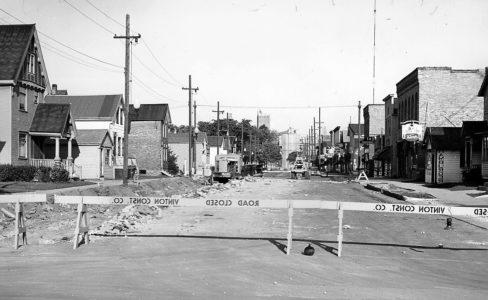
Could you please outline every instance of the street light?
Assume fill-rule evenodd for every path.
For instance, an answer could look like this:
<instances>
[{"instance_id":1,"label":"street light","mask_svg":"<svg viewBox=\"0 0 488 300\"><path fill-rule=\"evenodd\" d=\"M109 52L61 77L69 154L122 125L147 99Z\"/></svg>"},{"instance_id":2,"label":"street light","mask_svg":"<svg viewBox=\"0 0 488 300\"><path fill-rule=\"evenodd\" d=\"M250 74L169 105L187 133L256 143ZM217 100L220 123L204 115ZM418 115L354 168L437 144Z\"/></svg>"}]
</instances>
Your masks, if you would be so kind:
<instances>
[{"instance_id":1,"label":"street light","mask_svg":"<svg viewBox=\"0 0 488 300\"><path fill-rule=\"evenodd\" d=\"M194 167L194 171L193 174L196 174L197 167L196 158L196 153L197 137L199 132L198 127L195 126L194 131L193 129L192 150L193 162L191 162L195 165L190 167Z\"/></svg>"}]
</instances>

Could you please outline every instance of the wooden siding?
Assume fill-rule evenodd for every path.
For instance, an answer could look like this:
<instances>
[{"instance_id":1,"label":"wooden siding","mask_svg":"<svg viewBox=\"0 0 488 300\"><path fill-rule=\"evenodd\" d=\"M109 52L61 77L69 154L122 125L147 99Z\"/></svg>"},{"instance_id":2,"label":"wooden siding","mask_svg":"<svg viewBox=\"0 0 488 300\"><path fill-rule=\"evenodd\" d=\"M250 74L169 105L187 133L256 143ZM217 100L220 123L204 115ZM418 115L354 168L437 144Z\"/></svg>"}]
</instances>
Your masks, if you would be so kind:
<instances>
[{"instance_id":1,"label":"wooden siding","mask_svg":"<svg viewBox=\"0 0 488 300\"><path fill-rule=\"evenodd\" d=\"M435 183L439 184L446 183L455 183L462 182L462 170L460 166L460 151L436 151L436 163L437 161L436 170L436 176Z\"/></svg>"}]
</instances>

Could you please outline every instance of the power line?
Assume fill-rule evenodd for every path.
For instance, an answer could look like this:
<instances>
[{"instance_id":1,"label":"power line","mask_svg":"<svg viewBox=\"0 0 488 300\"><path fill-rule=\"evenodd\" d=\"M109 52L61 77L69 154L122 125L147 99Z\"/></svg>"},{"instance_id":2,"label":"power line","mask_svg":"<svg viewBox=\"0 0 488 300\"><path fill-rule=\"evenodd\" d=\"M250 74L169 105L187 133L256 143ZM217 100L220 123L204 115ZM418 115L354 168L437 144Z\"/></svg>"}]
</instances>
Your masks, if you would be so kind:
<instances>
[{"instance_id":1,"label":"power line","mask_svg":"<svg viewBox=\"0 0 488 300\"><path fill-rule=\"evenodd\" d=\"M82 60L71 55L44 42L40 42L45 48L47 50L56 54L57 55L62 57L73 62L93 69L103 71L117 73L122 73L121 71L117 70L110 69L104 68Z\"/></svg>"},{"instance_id":2,"label":"power line","mask_svg":"<svg viewBox=\"0 0 488 300\"><path fill-rule=\"evenodd\" d=\"M173 81L181 85L184 85L176 79L161 63L150 48L148 44L146 43L144 39L141 39L144 45L147 49L151 55L163 70Z\"/></svg>"},{"instance_id":3,"label":"power line","mask_svg":"<svg viewBox=\"0 0 488 300\"><path fill-rule=\"evenodd\" d=\"M356 105L348 105L326 106L242 106L222 105L221 107L229 108L244 109L297 109L316 109L320 107L323 108L349 108L356 107ZM197 106L206 107L213 107L216 105L211 105L201 104Z\"/></svg>"},{"instance_id":4,"label":"power line","mask_svg":"<svg viewBox=\"0 0 488 300\"><path fill-rule=\"evenodd\" d=\"M79 54L104 64L123 69L123 67L103 60L92 56L80 51L73 48L66 44L59 41L44 33L39 30L36 31L40 33L40 34L53 41L60 45L69 49ZM1 11L23 24L26 24L22 20L16 17L5 10L1 8L0 7L0 11Z\"/></svg>"},{"instance_id":5,"label":"power line","mask_svg":"<svg viewBox=\"0 0 488 300\"><path fill-rule=\"evenodd\" d=\"M72 4L66 0L63 0L63 1L75 10L88 19L97 25L104 30L113 35L114 33L109 29L102 25L82 11Z\"/></svg>"},{"instance_id":6,"label":"power line","mask_svg":"<svg viewBox=\"0 0 488 300\"><path fill-rule=\"evenodd\" d=\"M97 7L92 3L88 0L84 0L90 5L105 16L106 17L122 27L125 28L125 25L116 20L106 13Z\"/></svg>"},{"instance_id":7,"label":"power line","mask_svg":"<svg viewBox=\"0 0 488 300\"><path fill-rule=\"evenodd\" d=\"M146 69L161 80L165 83L175 86L177 85L165 79L158 74L145 64L142 61L139 57L134 54L132 54L135 59Z\"/></svg>"},{"instance_id":8,"label":"power line","mask_svg":"<svg viewBox=\"0 0 488 300\"><path fill-rule=\"evenodd\" d=\"M66 0L63 0L63 1L81 14L94 23L104 30L112 34L114 33L106 27L101 24L79 9L75 6ZM176 86L176 84L165 79L158 74L145 64L142 61L137 55L133 54L132 53L132 57L136 58L137 61L146 69L165 83ZM97 7L87 0L86 0L90 5L106 16L106 17L115 22L124 28L125 28L125 25L123 25L99 9ZM171 76L171 75L161 64L156 58L145 42L144 41L144 45L147 47L151 54L156 60L161 67L163 67L163 70Z\"/></svg>"},{"instance_id":9,"label":"power line","mask_svg":"<svg viewBox=\"0 0 488 300\"><path fill-rule=\"evenodd\" d=\"M146 90L151 92L155 95L166 99L170 101L176 102L180 102L160 93L144 83L144 82L134 75L132 75L134 80L135 80L135 83Z\"/></svg>"}]
</instances>

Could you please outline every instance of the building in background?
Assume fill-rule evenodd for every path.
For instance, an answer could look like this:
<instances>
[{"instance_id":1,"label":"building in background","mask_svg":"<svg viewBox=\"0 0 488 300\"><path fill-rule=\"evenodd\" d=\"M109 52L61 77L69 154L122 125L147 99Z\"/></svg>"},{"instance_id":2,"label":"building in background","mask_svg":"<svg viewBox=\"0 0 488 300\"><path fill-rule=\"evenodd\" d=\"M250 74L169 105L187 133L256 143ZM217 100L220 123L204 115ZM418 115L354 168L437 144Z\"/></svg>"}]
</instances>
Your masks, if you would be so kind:
<instances>
[{"instance_id":1,"label":"building in background","mask_svg":"<svg viewBox=\"0 0 488 300\"><path fill-rule=\"evenodd\" d=\"M46 103L57 104L67 104L71 106L71 112L75 122L77 130L87 131L94 130L97 132L97 136L83 133L83 143L87 141L86 136L93 136L97 142L106 146L100 148L102 152L101 166L91 164L90 161L93 155L93 148L83 147L86 150L91 149L87 152L80 152L80 156L74 160L75 166L81 166L83 171L81 177L84 179L91 179L103 177L106 179L115 179L115 169L122 169L123 163L124 122L125 122L122 111L123 107L123 98L121 94L113 95L68 95L56 93L55 95L48 95L44 98ZM102 131L108 132L111 140L102 142L105 136ZM53 86L53 91L58 91L57 86ZM107 144L114 144L111 148L106 147Z\"/></svg>"},{"instance_id":2,"label":"building in background","mask_svg":"<svg viewBox=\"0 0 488 300\"><path fill-rule=\"evenodd\" d=\"M483 119L482 99L478 94L484 78L484 70L475 69L465 70L456 70L449 67L418 67L396 84L396 90L398 105L398 114L399 122L415 121L421 124L425 132L425 127L461 127L463 121L470 120L477 121ZM392 159L398 159L398 176L402 178L417 179L425 179L425 150L420 143L401 140L401 132L397 136L397 156Z\"/></svg>"},{"instance_id":3,"label":"building in background","mask_svg":"<svg viewBox=\"0 0 488 300\"><path fill-rule=\"evenodd\" d=\"M289 169L291 164L294 162L288 162L287 159L290 153L300 151L300 138L296 130L291 127L284 131L279 133L279 144L281 149L282 159L281 168L285 169Z\"/></svg>"},{"instance_id":4,"label":"building in background","mask_svg":"<svg viewBox=\"0 0 488 300\"><path fill-rule=\"evenodd\" d=\"M358 152L360 157L362 157L361 145L364 138L364 124L356 124L352 123L348 125L347 137L347 142L345 142L347 146L347 152L351 155L352 171L357 170L358 166ZM362 161L360 167L362 168L364 167L363 163ZM358 143L358 136L359 138L359 146Z\"/></svg>"},{"instance_id":5,"label":"building in background","mask_svg":"<svg viewBox=\"0 0 488 300\"><path fill-rule=\"evenodd\" d=\"M375 167L374 156L376 149L381 150L383 147L383 142L382 144L385 128L385 104L367 104L363 110L364 124L363 159L365 163L364 168L366 169L368 176L374 176L374 170L378 168L383 169L383 168L379 160Z\"/></svg>"},{"instance_id":6,"label":"building in background","mask_svg":"<svg viewBox=\"0 0 488 300\"><path fill-rule=\"evenodd\" d=\"M168 133L168 144L169 148L172 152L177 158L177 163L179 170L183 172L183 174L188 174L189 150L189 138L188 133ZM209 162L209 149L207 141L207 137L206 133L199 132L197 135L195 147L196 147L196 155L195 159L196 163L196 171L192 174L203 175L204 171Z\"/></svg>"},{"instance_id":7,"label":"building in background","mask_svg":"<svg viewBox=\"0 0 488 300\"><path fill-rule=\"evenodd\" d=\"M257 123L258 127L265 126L269 129L271 129L270 122L270 115L266 115L259 111L257 117Z\"/></svg>"},{"instance_id":8,"label":"building in background","mask_svg":"<svg viewBox=\"0 0 488 300\"><path fill-rule=\"evenodd\" d=\"M384 124L385 128L384 141L384 148L380 151L375 151L375 160L381 161L383 169L383 176L390 177L398 177L397 142L398 138L397 136L400 132L400 125L398 117L398 101L394 94L388 94L383 100L384 104L385 116Z\"/></svg>"},{"instance_id":9,"label":"building in background","mask_svg":"<svg viewBox=\"0 0 488 300\"><path fill-rule=\"evenodd\" d=\"M168 158L168 126L171 122L171 118L168 104L141 104L139 109L130 104L129 115L129 157L136 159L139 170L141 174L156 175L160 175L166 165Z\"/></svg>"}]
</instances>

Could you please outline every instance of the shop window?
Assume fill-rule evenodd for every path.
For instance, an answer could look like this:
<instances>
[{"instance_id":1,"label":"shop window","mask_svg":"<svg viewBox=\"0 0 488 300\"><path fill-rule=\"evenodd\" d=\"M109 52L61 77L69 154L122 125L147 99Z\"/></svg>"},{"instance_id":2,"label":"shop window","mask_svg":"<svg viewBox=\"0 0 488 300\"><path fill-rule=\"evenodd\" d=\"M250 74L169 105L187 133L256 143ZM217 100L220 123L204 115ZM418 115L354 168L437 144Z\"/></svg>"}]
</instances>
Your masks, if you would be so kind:
<instances>
[{"instance_id":1,"label":"shop window","mask_svg":"<svg viewBox=\"0 0 488 300\"><path fill-rule=\"evenodd\" d=\"M482 158L483 162L488 162L488 135L487 137L483 137L482 144Z\"/></svg>"}]
</instances>

